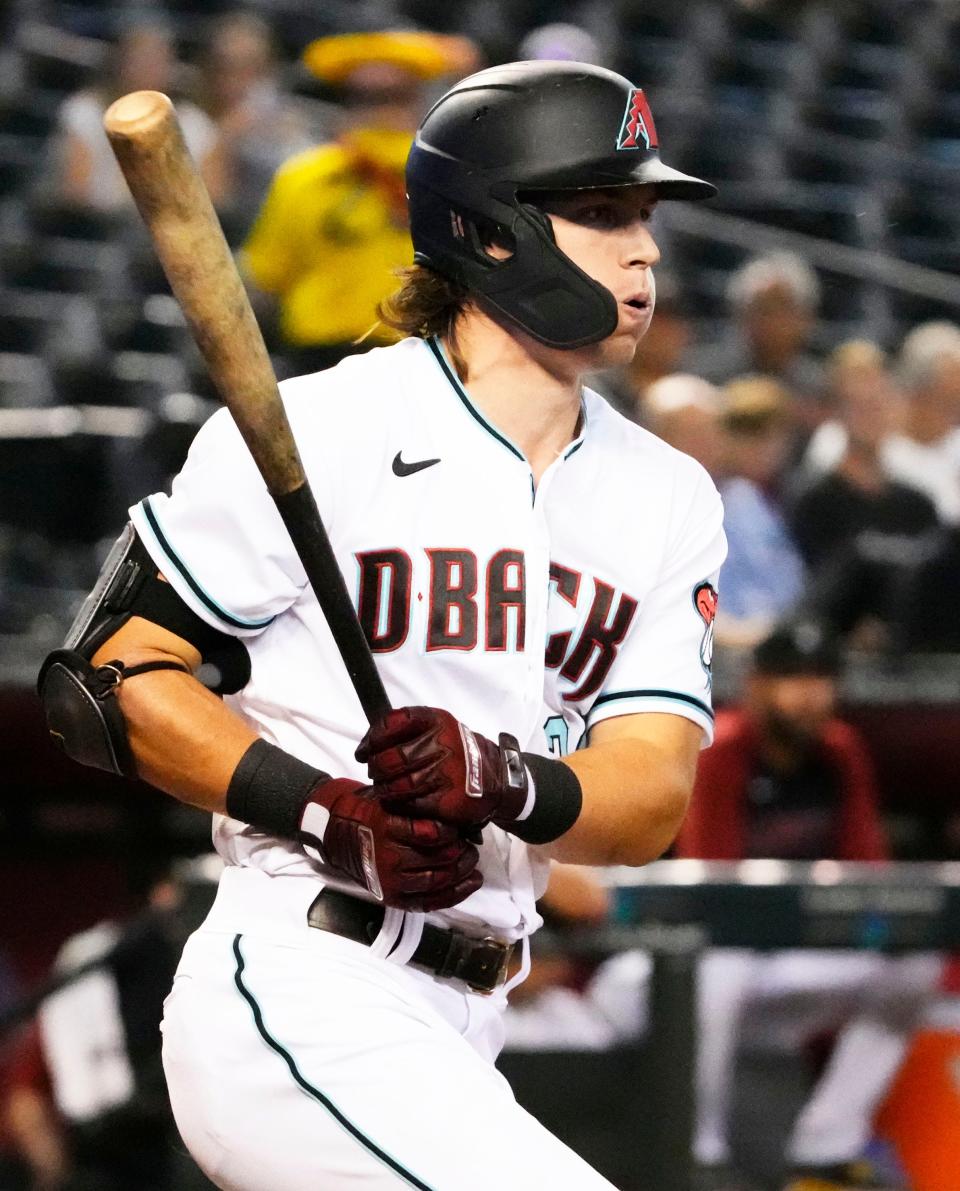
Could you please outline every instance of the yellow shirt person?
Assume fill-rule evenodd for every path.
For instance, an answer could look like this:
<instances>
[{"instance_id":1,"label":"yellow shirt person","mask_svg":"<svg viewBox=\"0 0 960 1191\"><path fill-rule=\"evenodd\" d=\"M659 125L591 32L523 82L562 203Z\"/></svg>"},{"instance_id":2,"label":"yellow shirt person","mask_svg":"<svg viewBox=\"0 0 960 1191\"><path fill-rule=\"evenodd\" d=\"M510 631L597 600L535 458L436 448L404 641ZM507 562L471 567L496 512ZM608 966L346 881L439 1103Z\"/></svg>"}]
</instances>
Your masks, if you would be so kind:
<instances>
[{"instance_id":1,"label":"yellow shirt person","mask_svg":"<svg viewBox=\"0 0 960 1191\"><path fill-rule=\"evenodd\" d=\"M352 350L363 336L365 346L394 341L395 333L378 323L377 306L399 286L396 271L413 263L413 250L407 227L404 166L413 135L426 104L425 84L445 75L466 73L477 66L475 48L465 39L414 31L341 34L314 41L304 52L304 64L327 85L340 91L349 127L332 142L297 155L280 168L240 256L252 285L277 299L280 335L302 372L329 366Z\"/></svg>"},{"instance_id":2,"label":"yellow shirt person","mask_svg":"<svg viewBox=\"0 0 960 1191\"><path fill-rule=\"evenodd\" d=\"M243 251L244 266L256 286L280 299L280 333L289 345L301 348L349 343L366 334L377 320L377 305L397 288L395 271L412 263L412 246L407 228L402 171L411 140L410 132L365 128L295 157L280 168ZM390 338L389 328L379 326L371 338L382 343Z\"/></svg>"}]
</instances>

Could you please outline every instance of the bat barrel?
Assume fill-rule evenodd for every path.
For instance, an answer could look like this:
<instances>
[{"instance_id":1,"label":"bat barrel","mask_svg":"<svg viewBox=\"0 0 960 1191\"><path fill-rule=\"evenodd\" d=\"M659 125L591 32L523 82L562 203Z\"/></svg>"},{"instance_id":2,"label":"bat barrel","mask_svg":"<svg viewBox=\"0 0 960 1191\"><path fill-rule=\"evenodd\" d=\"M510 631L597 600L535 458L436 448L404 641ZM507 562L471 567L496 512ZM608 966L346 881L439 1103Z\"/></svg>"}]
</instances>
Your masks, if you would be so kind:
<instances>
[{"instance_id":1,"label":"bat barrel","mask_svg":"<svg viewBox=\"0 0 960 1191\"><path fill-rule=\"evenodd\" d=\"M141 90L121 97L109 107L104 117L105 130L171 286L192 329L211 376L230 410L273 495L285 494L302 485L305 478L301 460L288 431L270 359L209 195L185 144L173 104L165 94Z\"/></svg>"}]
</instances>

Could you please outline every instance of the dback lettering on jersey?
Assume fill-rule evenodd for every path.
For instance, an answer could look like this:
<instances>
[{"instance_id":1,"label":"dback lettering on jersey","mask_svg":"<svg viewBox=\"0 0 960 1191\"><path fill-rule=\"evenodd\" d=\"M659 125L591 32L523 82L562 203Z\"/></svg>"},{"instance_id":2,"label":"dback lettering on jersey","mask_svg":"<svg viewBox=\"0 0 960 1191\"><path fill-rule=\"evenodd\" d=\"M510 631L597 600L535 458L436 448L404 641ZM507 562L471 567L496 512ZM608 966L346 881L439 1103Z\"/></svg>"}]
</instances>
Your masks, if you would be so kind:
<instances>
[{"instance_id":1,"label":"dback lettering on jersey","mask_svg":"<svg viewBox=\"0 0 960 1191\"><path fill-rule=\"evenodd\" d=\"M618 647L625 637L637 610L638 601L625 592L620 594L614 612L615 589L598 578L593 578L594 596L588 615L575 643L571 649L572 632L555 633L547 643L545 663L549 668L560 668L560 677L577 685L574 690L564 694L564 699L573 702L589 697L599 691L616 657ZM576 607L582 575L554 562L550 568L551 583L555 583L558 594Z\"/></svg>"},{"instance_id":2,"label":"dback lettering on jersey","mask_svg":"<svg viewBox=\"0 0 960 1191\"><path fill-rule=\"evenodd\" d=\"M426 651L476 649L481 641L486 651L525 650L526 623L525 560L521 549L498 549L483 567L474 552L466 548L425 549L429 567ZM560 671L560 677L575 688L563 697L572 702L590 697L601 689L637 611L638 600L595 577L584 584L582 573L555 562L550 565L550 581L558 597L576 610L582 593L592 588L592 600L581 629L553 633L546 643L545 666ZM402 548L360 552L356 556L360 571L358 616L373 653L393 652L406 641L409 631L414 568L411 558ZM485 578L483 599L478 601L479 575ZM484 624L480 633L481 603Z\"/></svg>"},{"instance_id":3,"label":"dback lettering on jersey","mask_svg":"<svg viewBox=\"0 0 960 1191\"><path fill-rule=\"evenodd\" d=\"M426 552L430 560L430 607L427 652L445 649L472 650L477 646L477 623L478 615L476 601L478 565L476 556L470 549L428 549Z\"/></svg>"},{"instance_id":4,"label":"dback lettering on jersey","mask_svg":"<svg viewBox=\"0 0 960 1191\"><path fill-rule=\"evenodd\" d=\"M412 578L412 562L408 554L400 549L388 549L357 554L360 571L358 616L372 652L390 652L401 647L407 636L410 619L410 602Z\"/></svg>"}]
</instances>

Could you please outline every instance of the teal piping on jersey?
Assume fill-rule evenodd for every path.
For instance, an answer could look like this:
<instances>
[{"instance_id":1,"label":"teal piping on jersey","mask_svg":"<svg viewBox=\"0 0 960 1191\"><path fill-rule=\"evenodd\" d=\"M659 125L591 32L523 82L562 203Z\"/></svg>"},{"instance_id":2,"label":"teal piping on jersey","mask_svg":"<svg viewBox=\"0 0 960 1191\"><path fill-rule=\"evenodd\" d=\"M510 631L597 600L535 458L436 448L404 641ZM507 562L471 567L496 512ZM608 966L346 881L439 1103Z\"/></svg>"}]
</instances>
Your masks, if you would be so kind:
<instances>
[{"instance_id":1,"label":"teal piping on jersey","mask_svg":"<svg viewBox=\"0 0 960 1191\"><path fill-rule=\"evenodd\" d=\"M409 1171L372 1141L322 1092L306 1080L299 1070L293 1056L267 1030L260 1007L256 999L244 983L243 976L246 965L240 946L243 935L237 934L233 941L233 951L236 961L234 983L252 1011L257 1030L270 1049L283 1059L295 1083L308 1095L317 1101L345 1131L355 1138L364 1149L390 1169L410 1186L422 1191L432 1191L431 1187Z\"/></svg>"},{"instance_id":2,"label":"teal piping on jersey","mask_svg":"<svg viewBox=\"0 0 960 1191\"><path fill-rule=\"evenodd\" d=\"M275 617L258 620L243 619L228 612L203 589L174 550L164 535L148 497L141 502L140 507L159 548L170 563L205 607L223 622L235 628L246 629L267 627Z\"/></svg>"},{"instance_id":3,"label":"teal piping on jersey","mask_svg":"<svg viewBox=\"0 0 960 1191\"><path fill-rule=\"evenodd\" d=\"M595 711L602 705L616 701L646 702L650 701L663 702L676 702L697 710L711 725L714 720L714 713L708 704L688 694L668 690L650 689L639 689L601 695L595 700L586 718L589 725Z\"/></svg>"},{"instance_id":4,"label":"teal piping on jersey","mask_svg":"<svg viewBox=\"0 0 960 1191\"><path fill-rule=\"evenodd\" d=\"M514 443L489 423L471 400L450 363L443 347L434 336L424 341L427 345L451 387L472 417L492 436L523 462L527 462L525 455ZM583 435L587 419L585 403L581 402L581 434L563 456L565 461L583 445Z\"/></svg>"}]
</instances>

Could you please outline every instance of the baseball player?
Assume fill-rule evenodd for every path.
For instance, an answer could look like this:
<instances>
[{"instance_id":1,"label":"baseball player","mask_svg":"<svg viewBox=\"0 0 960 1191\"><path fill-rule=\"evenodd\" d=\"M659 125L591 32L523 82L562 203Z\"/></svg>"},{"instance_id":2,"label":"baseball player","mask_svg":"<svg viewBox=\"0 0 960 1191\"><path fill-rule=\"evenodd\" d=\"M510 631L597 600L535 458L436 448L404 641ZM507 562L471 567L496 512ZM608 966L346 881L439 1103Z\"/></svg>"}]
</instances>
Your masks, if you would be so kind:
<instances>
[{"instance_id":1,"label":"baseball player","mask_svg":"<svg viewBox=\"0 0 960 1191\"><path fill-rule=\"evenodd\" d=\"M718 571L725 553L719 497L702 467L616 414L581 382L588 371L629 361L652 317L657 249L648 224L658 200L707 198L715 188L663 164L644 92L619 75L586 64L541 62L494 67L457 84L425 116L406 167L415 261L387 315L407 338L281 387L306 470L394 709L368 727L290 539L228 413L218 412L199 434L172 491L142 500L62 650L49 658L40 677L50 725L74 757L141 777L214 815L214 843L227 865L211 915L187 944L165 1011L165 1065L173 1108L188 1148L216 1185L241 1191L300 1191L305 1188L600 1189L610 1185L520 1108L494 1066L512 957L521 978L550 859L593 865L642 864L661 854L679 829L701 749L711 739L710 653ZM193 675L216 673L213 691Z\"/></svg>"}]
</instances>

